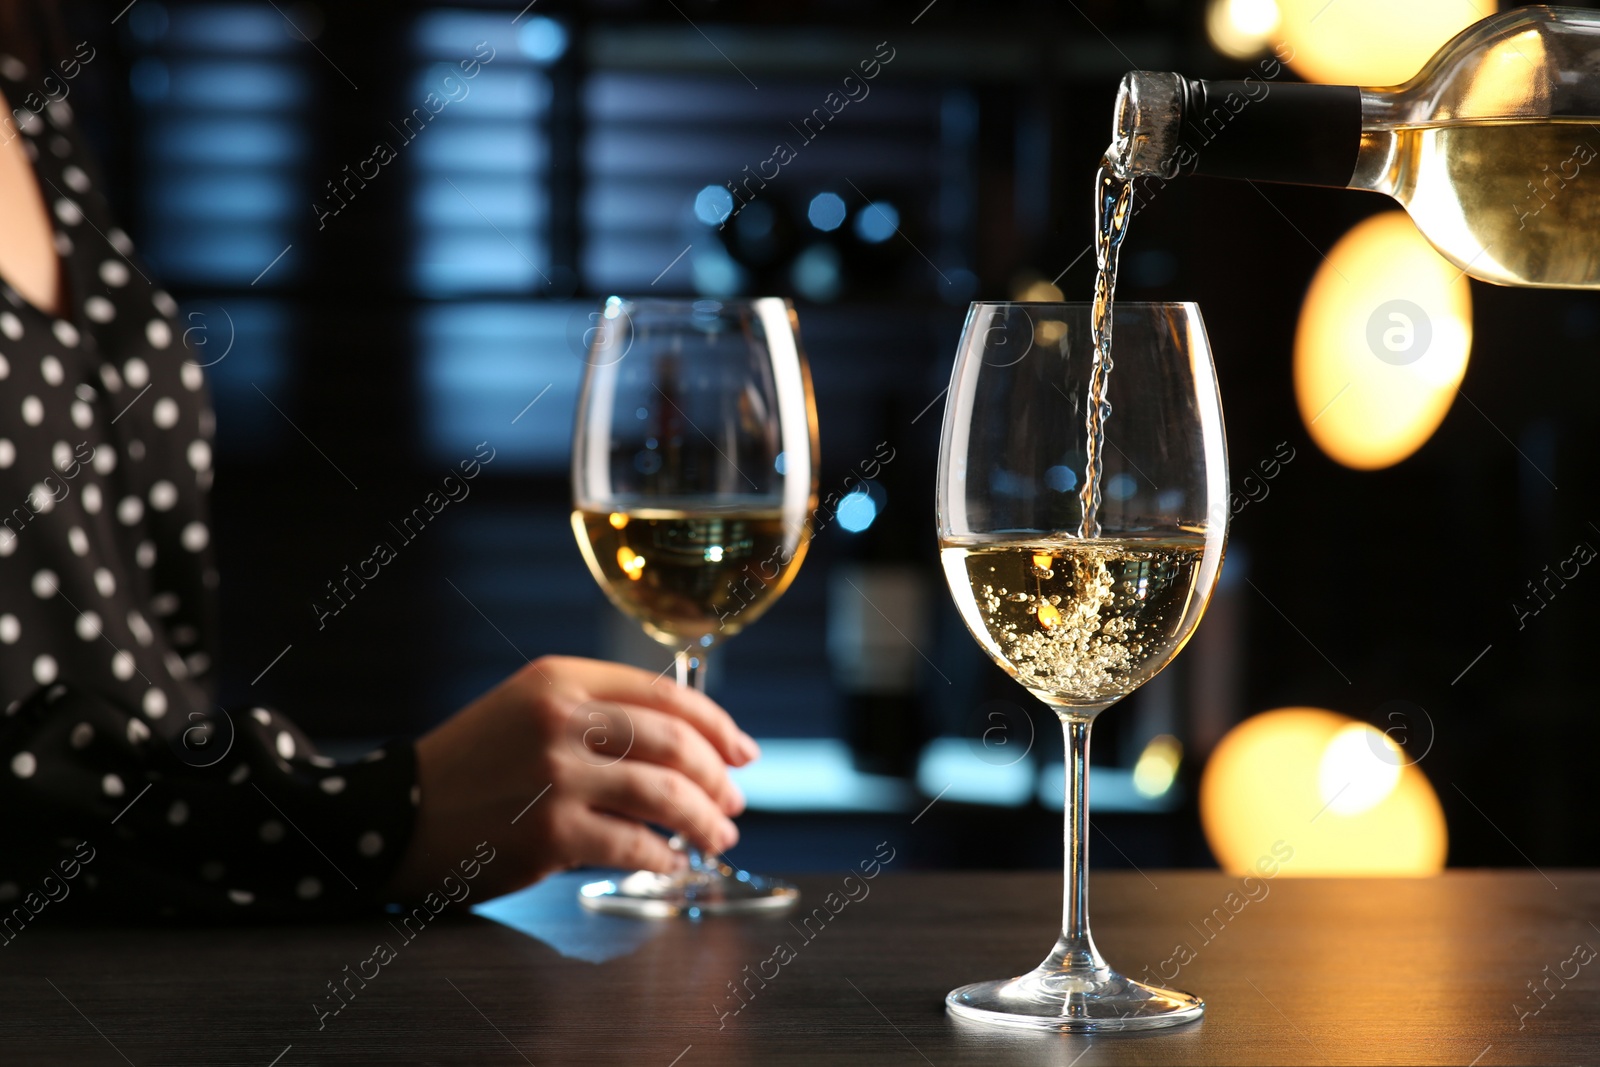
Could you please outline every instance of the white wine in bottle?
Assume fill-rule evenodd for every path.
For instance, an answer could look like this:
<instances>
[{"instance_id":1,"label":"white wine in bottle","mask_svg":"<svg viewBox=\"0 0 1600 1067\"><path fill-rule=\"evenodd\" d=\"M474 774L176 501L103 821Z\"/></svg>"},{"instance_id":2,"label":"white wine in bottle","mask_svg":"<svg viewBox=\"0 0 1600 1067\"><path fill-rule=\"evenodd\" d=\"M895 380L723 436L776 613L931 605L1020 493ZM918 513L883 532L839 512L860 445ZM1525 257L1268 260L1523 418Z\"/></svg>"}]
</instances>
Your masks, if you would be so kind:
<instances>
[{"instance_id":1,"label":"white wine in bottle","mask_svg":"<svg viewBox=\"0 0 1600 1067\"><path fill-rule=\"evenodd\" d=\"M1397 128L1363 135L1374 143L1368 151L1388 159L1393 195L1408 208L1419 228L1447 258L1482 280L1521 287L1600 288L1600 165L1600 128L1587 119L1551 119L1540 121L1486 121Z\"/></svg>"},{"instance_id":2,"label":"white wine in bottle","mask_svg":"<svg viewBox=\"0 0 1600 1067\"><path fill-rule=\"evenodd\" d=\"M1600 289L1600 70L1593 57L1600 49L1600 12L1572 8L1522 7L1492 15L1455 36L1410 80L1394 88L1310 85L1258 78L1235 82L1194 80L1170 73L1132 72L1125 76L1118 96L1113 165L1123 177L1143 176L1164 182L1184 173L1360 189L1384 193L1399 201L1439 252L1473 278L1499 284L1530 287Z\"/></svg>"}]
</instances>

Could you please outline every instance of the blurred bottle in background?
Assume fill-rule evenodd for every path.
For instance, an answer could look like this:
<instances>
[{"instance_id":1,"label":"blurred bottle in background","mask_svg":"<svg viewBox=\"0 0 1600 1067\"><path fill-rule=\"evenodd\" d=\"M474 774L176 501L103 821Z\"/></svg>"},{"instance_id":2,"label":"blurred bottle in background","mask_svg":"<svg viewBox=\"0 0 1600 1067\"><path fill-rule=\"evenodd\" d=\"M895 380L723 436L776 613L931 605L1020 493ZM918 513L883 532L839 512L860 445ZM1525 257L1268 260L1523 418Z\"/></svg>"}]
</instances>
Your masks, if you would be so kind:
<instances>
[{"instance_id":1,"label":"blurred bottle in background","mask_svg":"<svg viewBox=\"0 0 1600 1067\"><path fill-rule=\"evenodd\" d=\"M908 424L897 399L890 398L882 405L874 477L865 479L839 500L833 521L845 546L832 571L828 593L827 644L835 681L845 696L846 735L856 768L862 772L911 777L928 734L922 690L926 667L921 649L931 646L933 574L930 567L932 539L927 521L927 485L920 494L914 480L918 464L889 442L894 428Z\"/></svg>"}]
</instances>

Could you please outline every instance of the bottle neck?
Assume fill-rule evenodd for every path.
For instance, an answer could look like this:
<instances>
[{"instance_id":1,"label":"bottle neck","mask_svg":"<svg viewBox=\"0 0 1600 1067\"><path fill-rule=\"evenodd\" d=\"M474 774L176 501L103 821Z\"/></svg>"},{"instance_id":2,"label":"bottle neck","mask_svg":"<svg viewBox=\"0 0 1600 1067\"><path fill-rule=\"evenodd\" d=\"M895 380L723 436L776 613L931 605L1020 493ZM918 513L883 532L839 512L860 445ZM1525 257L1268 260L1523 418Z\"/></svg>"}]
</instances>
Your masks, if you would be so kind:
<instances>
[{"instance_id":1,"label":"bottle neck","mask_svg":"<svg viewBox=\"0 0 1600 1067\"><path fill-rule=\"evenodd\" d=\"M1139 176L1165 181L1182 174L1359 189L1396 195L1402 171L1396 158L1394 129L1411 121L1416 101L1403 89L1319 85L1251 79L1240 81L1201 81L1176 74L1136 71L1124 75L1117 98L1113 142L1107 154L1113 170L1121 177Z\"/></svg>"},{"instance_id":2,"label":"bottle neck","mask_svg":"<svg viewBox=\"0 0 1600 1067\"><path fill-rule=\"evenodd\" d=\"M1356 87L1260 81L1207 81L1179 78L1182 118L1175 148L1170 157L1175 172L1239 179L1345 188L1351 186L1361 168L1367 92Z\"/></svg>"},{"instance_id":3,"label":"bottle neck","mask_svg":"<svg viewBox=\"0 0 1600 1067\"><path fill-rule=\"evenodd\" d=\"M1362 88L1360 92L1362 129L1355 168L1348 184L1350 188L1395 195L1400 171L1395 151L1397 143L1391 129L1400 121L1401 94L1391 90Z\"/></svg>"}]
</instances>

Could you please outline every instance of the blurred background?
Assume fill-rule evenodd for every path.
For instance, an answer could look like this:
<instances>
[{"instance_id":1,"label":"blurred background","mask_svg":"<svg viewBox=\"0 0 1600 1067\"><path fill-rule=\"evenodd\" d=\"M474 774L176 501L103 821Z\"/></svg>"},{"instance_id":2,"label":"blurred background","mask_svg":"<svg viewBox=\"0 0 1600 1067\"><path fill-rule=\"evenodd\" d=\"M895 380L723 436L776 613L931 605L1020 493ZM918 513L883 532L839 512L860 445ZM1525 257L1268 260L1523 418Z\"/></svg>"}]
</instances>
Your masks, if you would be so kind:
<instances>
[{"instance_id":1,"label":"blurred background","mask_svg":"<svg viewBox=\"0 0 1600 1067\"><path fill-rule=\"evenodd\" d=\"M1383 84L1399 81L1493 3L1248 0L1080 0L1076 3L832 2L250 3L63 0L70 36L96 48L69 99L98 148L126 228L183 307L192 361L207 364L218 417L214 511L222 576L224 701L272 703L336 747L423 731L540 653L605 656L663 668L670 658L612 609L582 564L568 522L569 435L589 316L606 294L793 297L820 407L823 494L892 449L873 484L841 504L785 598L713 663L711 691L767 749L743 780L752 804L734 860L752 868L794 871L852 864L892 831L922 867L1050 867L1060 863L1061 743L1056 721L986 659L955 616L936 563L932 482L945 386L966 305L971 299L1088 299L1091 290L1090 177L1107 140L1117 79L1133 67L1240 79L1274 55L1290 60L1276 78ZM1119 298L1199 301L1222 381L1236 501L1222 586L1185 655L1096 726L1092 787L1096 867L1249 866L1264 849L1252 812L1290 818L1303 868L1423 870L1450 865L1594 865L1600 842L1581 801L1600 737L1590 665L1600 578L1568 565L1578 544L1600 545L1596 500L1600 295L1471 286L1394 219L1354 227L1396 206L1372 194L1193 179L1142 192L1124 256ZM323 626L311 606L483 441L496 451L482 477ZM1434 300L1430 373L1394 380L1371 352L1342 349L1330 320L1365 326L1387 300ZM1343 374L1352 388L1327 405L1295 384ZM1328 259L1376 266L1334 286ZM1323 708L1348 718L1259 714L1287 707ZM870 612L850 586L882 592Z\"/></svg>"}]
</instances>

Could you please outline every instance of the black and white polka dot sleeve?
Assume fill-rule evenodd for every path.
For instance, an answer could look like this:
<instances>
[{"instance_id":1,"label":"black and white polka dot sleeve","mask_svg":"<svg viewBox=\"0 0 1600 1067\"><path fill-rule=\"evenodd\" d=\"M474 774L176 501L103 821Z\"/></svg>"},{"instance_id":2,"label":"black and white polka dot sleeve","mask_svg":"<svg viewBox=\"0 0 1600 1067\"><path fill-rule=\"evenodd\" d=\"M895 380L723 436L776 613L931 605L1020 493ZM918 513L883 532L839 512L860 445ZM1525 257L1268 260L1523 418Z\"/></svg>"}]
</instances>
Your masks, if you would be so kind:
<instances>
[{"instance_id":1,"label":"black and white polka dot sleeve","mask_svg":"<svg viewBox=\"0 0 1600 1067\"><path fill-rule=\"evenodd\" d=\"M95 912L150 918L184 916L239 920L324 916L351 912L383 903L385 886L408 842L417 795L413 745L399 741L345 765L319 755L292 722L268 710L194 712L187 718L147 716L98 695L60 683L37 690L0 725L0 811L11 814L0 830L0 941L16 934L3 917L42 912L61 877L61 861L75 858L83 870L76 888Z\"/></svg>"},{"instance_id":2,"label":"black and white polka dot sleeve","mask_svg":"<svg viewBox=\"0 0 1600 1067\"><path fill-rule=\"evenodd\" d=\"M268 709L221 710L214 701L216 571L207 510L214 426L203 368L183 348L174 299L156 285L112 215L65 100L30 111L26 67L0 52L0 82L51 218L65 294L61 309L38 308L0 277L0 939L32 913L70 866L74 889L114 910L239 918L337 913L377 902L410 837L417 797L413 747L402 741L342 767L321 756L291 722Z\"/></svg>"}]
</instances>

